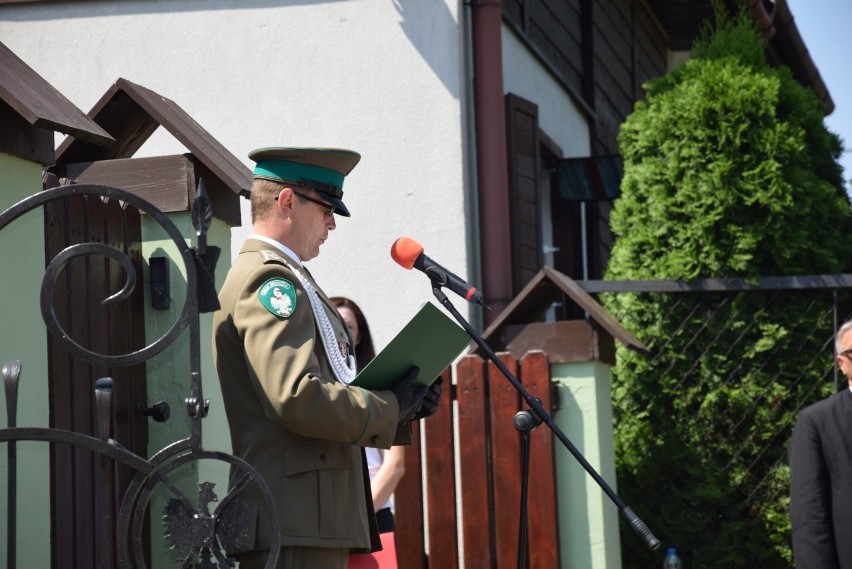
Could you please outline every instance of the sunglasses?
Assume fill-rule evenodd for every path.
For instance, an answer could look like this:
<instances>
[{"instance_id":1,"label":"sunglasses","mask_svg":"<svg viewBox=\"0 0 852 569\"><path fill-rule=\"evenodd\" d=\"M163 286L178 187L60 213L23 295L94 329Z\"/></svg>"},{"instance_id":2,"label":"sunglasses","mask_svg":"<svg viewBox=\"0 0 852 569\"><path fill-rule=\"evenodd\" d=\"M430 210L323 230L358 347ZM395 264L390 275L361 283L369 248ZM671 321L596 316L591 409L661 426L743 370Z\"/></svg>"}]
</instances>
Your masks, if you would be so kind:
<instances>
[{"instance_id":1,"label":"sunglasses","mask_svg":"<svg viewBox=\"0 0 852 569\"><path fill-rule=\"evenodd\" d=\"M293 193L303 199L318 205L323 209L323 212L326 217L332 217L336 211L336 207L332 204L316 199L302 193L293 190ZM276 195L275 199L277 202L278 198Z\"/></svg>"}]
</instances>

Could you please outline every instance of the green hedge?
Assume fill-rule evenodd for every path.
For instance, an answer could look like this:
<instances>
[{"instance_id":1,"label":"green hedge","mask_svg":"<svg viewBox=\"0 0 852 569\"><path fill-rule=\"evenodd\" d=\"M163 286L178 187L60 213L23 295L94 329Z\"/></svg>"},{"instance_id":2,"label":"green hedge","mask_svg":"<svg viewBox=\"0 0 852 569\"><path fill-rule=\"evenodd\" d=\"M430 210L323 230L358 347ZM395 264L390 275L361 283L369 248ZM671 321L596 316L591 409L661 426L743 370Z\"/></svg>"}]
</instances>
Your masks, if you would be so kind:
<instances>
[{"instance_id":1,"label":"green hedge","mask_svg":"<svg viewBox=\"0 0 852 569\"><path fill-rule=\"evenodd\" d=\"M784 455L797 408L830 392L831 333L830 295L752 293L695 297L627 293L603 295L604 306L653 350L650 358L619 349L613 381L618 492L667 545L678 547L688 568L791 567L788 508L789 474ZM787 68L771 68L764 62L765 43L744 13L725 21L717 4L717 25L706 28L694 47L694 57L669 74L645 85L647 96L623 124L618 141L624 164L621 197L614 204L610 222L615 238L606 279L683 279L818 274L849 271L850 206L837 161L842 149L841 141L824 127L822 106L813 93L796 82ZM624 568L654 567L661 562L660 554L650 554L627 527L621 535Z\"/></svg>"}]
</instances>

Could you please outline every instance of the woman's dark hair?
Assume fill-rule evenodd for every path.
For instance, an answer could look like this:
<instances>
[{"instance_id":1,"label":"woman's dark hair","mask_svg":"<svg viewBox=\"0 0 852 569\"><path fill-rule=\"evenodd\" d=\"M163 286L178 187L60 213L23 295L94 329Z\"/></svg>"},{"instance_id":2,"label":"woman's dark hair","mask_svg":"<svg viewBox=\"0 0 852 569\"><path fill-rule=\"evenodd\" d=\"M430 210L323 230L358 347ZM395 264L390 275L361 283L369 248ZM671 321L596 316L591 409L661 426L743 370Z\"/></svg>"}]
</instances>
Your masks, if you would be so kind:
<instances>
[{"instance_id":1,"label":"woman's dark hair","mask_svg":"<svg viewBox=\"0 0 852 569\"><path fill-rule=\"evenodd\" d=\"M355 316L359 329L360 341L356 340L355 353L358 371L364 368L375 356L375 351L369 327L361 309L355 302L348 298L337 296L329 299L335 308L343 307L348 308L352 311Z\"/></svg>"}]
</instances>

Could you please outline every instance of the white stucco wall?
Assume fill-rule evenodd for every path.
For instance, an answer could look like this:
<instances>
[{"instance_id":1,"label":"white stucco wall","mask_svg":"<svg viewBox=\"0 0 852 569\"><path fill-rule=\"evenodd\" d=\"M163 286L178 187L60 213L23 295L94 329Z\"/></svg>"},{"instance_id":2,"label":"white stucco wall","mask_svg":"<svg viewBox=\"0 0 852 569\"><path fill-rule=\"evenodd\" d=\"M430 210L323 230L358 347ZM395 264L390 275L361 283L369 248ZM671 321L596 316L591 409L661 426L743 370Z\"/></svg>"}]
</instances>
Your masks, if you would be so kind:
<instances>
[{"instance_id":1,"label":"white stucco wall","mask_svg":"<svg viewBox=\"0 0 852 569\"><path fill-rule=\"evenodd\" d=\"M427 278L396 266L388 253L394 240L404 234L421 242L429 255L464 277L469 265L465 219L464 148L462 130L462 53L457 2L408 0L271 1L263 0L91 0L83 2L27 3L0 7L0 40L86 113L120 76L144 86L176 102L250 168L249 151L261 146L328 146L349 148L362 153L362 160L347 179L343 190L353 218L341 218L320 256L308 265L327 293L351 296L364 308L378 345L384 345L432 294ZM136 156L173 154L187 151L170 135L160 128ZM246 206L243 227L234 231L236 249L249 230Z\"/></svg>"},{"instance_id":2,"label":"white stucco wall","mask_svg":"<svg viewBox=\"0 0 852 569\"><path fill-rule=\"evenodd\" d=\"M587 118L581 107L577 105L556 80L541 65L532 53L518 39L508 26L504 25L501 34L504 68L504 90L529 100L537 104L539 126L555 144L559 146L565 158L590 156L590 138Z\"/></svg>"}]
</instances>

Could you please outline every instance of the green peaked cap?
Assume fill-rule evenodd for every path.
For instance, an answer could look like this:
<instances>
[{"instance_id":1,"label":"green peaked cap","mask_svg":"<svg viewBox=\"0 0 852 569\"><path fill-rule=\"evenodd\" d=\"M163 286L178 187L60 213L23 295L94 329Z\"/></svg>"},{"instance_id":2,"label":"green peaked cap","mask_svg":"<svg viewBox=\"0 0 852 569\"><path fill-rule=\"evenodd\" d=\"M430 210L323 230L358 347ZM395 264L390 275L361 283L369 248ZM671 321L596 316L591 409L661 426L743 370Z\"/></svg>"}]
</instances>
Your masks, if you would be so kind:
<instances>
[{"instance_id":1,"label":"green peaked cap","mask_svg":"<svg viewBox=\"0 0 852 569\"><path fill-rule=\"evenodd\" d=\"M253 150L248 157L256 163L253 177L292 182L309 187L334 206L337 213L349 218L350 214L342 200L344 179L360 160L360 154L350 150L331 148L312 148L269 147Z\"/></svg>"}]
</instances>

